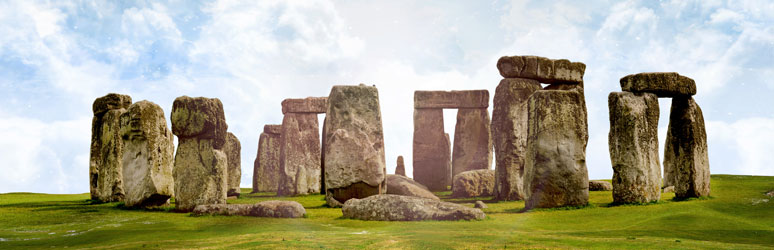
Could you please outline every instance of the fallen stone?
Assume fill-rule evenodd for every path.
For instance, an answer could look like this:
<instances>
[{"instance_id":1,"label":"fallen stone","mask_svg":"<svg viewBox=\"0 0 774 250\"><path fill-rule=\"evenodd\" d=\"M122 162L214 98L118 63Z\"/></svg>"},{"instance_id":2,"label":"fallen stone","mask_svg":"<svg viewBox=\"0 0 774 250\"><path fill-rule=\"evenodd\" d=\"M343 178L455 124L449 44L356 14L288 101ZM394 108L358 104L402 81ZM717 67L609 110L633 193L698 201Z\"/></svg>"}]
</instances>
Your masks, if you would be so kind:
<instances>
[{"instance_id":1,"label":"fallen stone","mask_svg":"<svg viewBox=\"0 0 774 250\"><path fill-rule=\"evenodd\" d=\"M356 86L333 86L329 96L329 107L326 114L325 135L326 139L325 152L325 194L342 203L354 198L362 198L385 193L386 164L385 159L383 131L378 91L376 87L362 85Z\"/></svg>"},{"instance_id":2,"label":"fallen stone","mask_svg":"<svg viewBox=\"0 0 774 250\"><path fill-rule=\"evenodd\" d=\"M629 92L611 92L608 99L610 127L609 138L609 147L610 157L614 172L612 180L613 190L613 198L615 203L646 203L660 200L661 172L658 151L658 131L659 108L657 95L648 93L636 94Z\"/></svg>"},{"instance_id":3,"label":"fallen stone","mask_svg":"<svg viewBox=\"0 0 774 250\"><path fill-rule=\"evenodd\" d=\"M500 81L496 89L493 101L492 121L491 126L496 165L494 199L511 201L516 200L523 200L525 196L523 188L523 178L526 148L528 121L527 107L529 96L541 89L540 83L534 80L518 78L507 78Z\"/></svg>"},{"instance_id":4,"label":"fallen stone","mask_svg":"<svg viewBox=\"0 0 774 250\"><path fill-rule=\"evenodd\" d=\"M495 174L495 170L484 169L479 170L474 170L463 172L454 176L452 190L452 196L461 198L474 197L491 196L494 190Z\"/></svg>"},{"instance_id":5,"label":"fallen stone","mask_svg":"<svg viewBox=\"0 0 774 250\"><path fill-rule=\"evenodd\" d=\"M180 138L187 138L196 137L200 139L214 139L212 146L216 149L221 149L225 143L226 131L228 127L225 120L225 116L222 103L219 99L215 98L195 97L182 96L175 99L171 114L172 132Z\"/></svg>"},{"instance_id":6,"label":"fallen stone","mask_svg":"<svg viewBox=\"0 0 774 250\"><path fill-rule=\"evenodd\" d=\"M443 109L415 109L414 111L413 156L413 179L426 186L432 191L445 191L451 184L451 147L448 135L444 132Z\"/></svg>"},{"instance_id":7,"label":"fallen stone","mask_svg":"<svg viewBox=\"0 0 774 250\"><path fill-rule=\"evenodd\" d=\"M304 195L320 192L321 165L320 160L321 149L320 148L319 127L316 113L288 113L284 115L280 154L280 163L279 180L277 194L281 196Z\"/></svg>"},{"instance_id":8,"label":"fallen stone","mask_svg":"<svg viewBox=\"0 0 774 250\"><path fill-rule=\"evenodd\" d=\"M691 96L696 94L696 85L694 80L674 72L655 72L651 73L641 73L628 75L620 79L620 84L623 91L633 92L637 93L644 92L656 94L659 97Z\"/></svg>"},{"instance_id":9,"label":"fallen stone","mask_svg":"<svg viewBox=\"0 0 774 250\"><path fill-rule=\"evenodd\" d=\"M485 218L485 214L479 209L467 207L463 205L424 198L386 194L382 195L376 195L361 199L350 199L342 207L343 218L376 221L411 221L434 220L448 220L452 221L461 220L481 220Z\"/></svg>"},{"instance_id":10,"label":"fallen stone","mask_svg":"<svg viewBox=\"0 0 774 250\"><path fill-rule=\"evenodd\" d=\"M199 205L191 212L195 215L215 215L238 216L264 217L279 218L301 218L305 216L306 212L304 208L300 203L293 201L265 201L254 204L219 204Z\"/></svg>"},{"instance_id":11,"label":"fallen stone","mask_svg":"<svg viewBox=\"0 0 774 250\"><path fill-rule=\"evenodd\" d=\"M710 196L710 169L708 157L706 134L703 116L701 109L692 97L675 97L672 102L669 125L665 151L665 169L672 169L675 174L674 178L675 194L676 198L682 198Z\"/></svg>"},{"instance_id":12,"label":"fallen stone","mask_svg":"<svg viewBox=\"0 0 774 250\"><path fill-rule=\"evenodd\" d=\"M419 197L432 199L439 200L439 198L431 192L423 185L407 177L399 175L387 175L386 183L387 187L387 194L391 194L409 196Z\"/></svg>"},{"instance_id":13,"label":"fallen stone","mask_svg":"<svg viewBox=\"0 0 774 250\"><path fill-rule=\"evenodd\" d=\"M611 183L606 181L589 181L589 191L612 191L613 189L613 187Z\"/></svg>"},{"instance_id":14,"label":"fallen stone","mask_svg":"<svg viewBox=\"0 0 774 250\"><path fill-rule=\"evenodd\" d=\"M226 143L224 148L224 152L227 156L228 168L227 167L228 175L227 181L228 185L227 196L234 196L239 197L241 192L240 186L241 180L241 145L237 137L231 132L227 132L227 138Z\"/></svg>"},{"instance_id":15,"label":"fallen stone","mask_svg":"<svg viewBox=\"0 0 774 250\"><path fill-rule=\"evenodd\" d=\"M488 207L484 202L480 201L476 201L474 204L474 208L483 209L487 209Z\"/></svg>"},{"instance_id":16,"label":"fallen stone","mask_svg":"<svg viewBox=\"0 0 774 250\"><path fill-rule=\"evenodd\" d=\"M548 208L566 206L582 206L588 204L588 174L585 159L585 151L588 139L587 118L584 96L580 91L546 90L533 93L529 99L528 110L529 120L525 171L524 175L526 199L525 208Z\"/></svg>"},{"instance_id":17,"label":"fallen stone","mask_svg":"<svg viewBox=\"0 0 774 250\"><path fill-rule=\"evenodd\" d=\"M395 172L396 175L406 176L405 170L404 159L402 156L398 156L397 160L397 164Z\"/></svg>"},{"instance_id":18,"label":"fallen stone","mask_svg":"<svg viewBox=\"0 0 774 250\"><path fill-rule=\"evenodd\" d=\"M465 90L463 91L415 91L414 100L414 105L415 109L429 109L458 108L475 108L484 109L488 108L489 102L489 94L488 90Z\"/></svg>"},{"instance_id":19,"label":"fallen stone","mask_svg":"<svg viewBox=\"0 0 774 250\"><path fill-rule=\"evenodd\" d=\"M768 192L767 191L766 196L773 197L774 197L774 190Z\"/></svg>"},{"instance_id":20,"label":"fallen stone","mask_svg":"<svg viewBox=\"0 0 774 250\"><path fill-rule=\"evenodd\" d=\"M280 167L279 156L280 156L281 138L281 125L264 125L264 132L260 135L256 158L254 162L253 183L253 193L260 192L275 192L277 191Z\"/></svg>"},{"instance_id":21,"label":"fallen stone","mask_svg":"<svg viewBox=\"0 0 774 250\"><path fill-rule=\"evenodd\" d=\"M89 171L90 193L91 199L103 202L113 202L123 200L125 195L123 180L122 155L123 151L123 143L120 133L120 117L126 110L131 103L131 97L127 95L123 95L112 93L96 99L93 104L93 108L94 116L92 122Z\"/></svg>"},{"instance_id":22,"label":"fallen stone","mask_svg":"<svg viewBox=\"0 0 774 250\"><path fill-rule=\"evenodd\" d=\"M675 191L675 187L673 186L668 186L664 188L662 192L665 193L674 193Z\"/></svg>"},{"instance_id":23,"label":"fallen stone","mask_svg":"<svg viewBox=\"0 0 774 250\"><path fill-rule=\"evenodd\" d=\"M470 109L464 108L458 110L455 130L453 151L452 156L452 176L466 171L482 169L490 169L492 162L492 142L489 113L487 109Z\"/></svg>"},{"instance_id":24,"label":"fallen stone","mask_svg":"<svg viewBox=\"0 0 774 250\"><path fill-rule=\"evenodd\" d=\"M140 101L129 106L126 112L120 116L123 147L122 161L125 195L124 202L127 207L152 207L168 205L170 197L174 195L173 163L174 151L174 136L167 126L163 109L156 104L148 101Z\"/></svg>"},{"instance_id":25,"label":"fallen stone","mask_svg":"<svg viewBox=\"0 0 774 250\"><path fill-rule=\"evenodd\" d=\"M306 97L308 98L296 99L286 99L282 101L282 114L291 113L313 113L318 114L326 112L328 103L328 97Z\"/></svg>"},{"instance_id":26,"label":"fallen stone","mask_svg":"<svg viewBox=\"0 0 774 250\"><path fill-rule=\"evenodd\" d=\"M505 78L523 78L536 80L542 83L582 83L586 65L579 62L571 62L565 59L552 60L544 57L532 56L502 56L497 63L497 67L501 75Z\"/></svg>"}]
</instances>

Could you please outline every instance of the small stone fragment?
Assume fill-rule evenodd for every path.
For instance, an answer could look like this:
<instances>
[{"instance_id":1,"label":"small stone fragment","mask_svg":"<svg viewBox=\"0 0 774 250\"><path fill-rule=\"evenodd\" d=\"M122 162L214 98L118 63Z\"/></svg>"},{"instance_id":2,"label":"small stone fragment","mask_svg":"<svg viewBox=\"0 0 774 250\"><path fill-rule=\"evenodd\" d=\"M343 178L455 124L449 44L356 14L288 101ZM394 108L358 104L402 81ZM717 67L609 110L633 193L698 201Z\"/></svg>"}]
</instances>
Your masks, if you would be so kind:
<instances>
[{"instance_id":1,"label":"small stone fragment","mask_svg":"<svg viewBox=\"0 0 774 250\"><path fill-rule=\"evenodd\" d=\"M480 201L476 201L474 204L474 208L483 209L487 209L488 207L484 202Z\"/></svg>"},{"instance_id":2,"label":"small stone fragment","mask_svg":"<svg viewBox=\"0 0 774 250\"><path fill-rule=\"evenodd\" d=\"M495 171L488 169L481 169L479 170L474 170L463 172L454 176L453 180L452 197L466 198L473 197L492 196L494 189L494 185Z\"/></svg>"},{"instance_id":3,"label":"small stone fragment","mask_svg":"<svg viewBox=\"0 0 774 250\"><path fill-rule=\"evenodd\" d=\"M606 181L589 181L589 191L612 191L613 189L613 187L611 183Z\"/></svg>"},{"instance_id":4,"label":"small stone fragment","mask_svg":"<svg viewBox=\"0 0 774 250\"><path fill-rule=\"evenodd\" d=\"M398 156L397 160L397 164L395 172L396 175L406 176L405 170L404 159L402 156Z\"/></svg>"},{"instance_id":5,"label":"small stone fragment","mask_svg":"<svg viewBox=\"0 0 774 250\"><path fill-rule=\"evenodd\" d=\"M485 214L479 209L471 208L463 205L424 198L386 194L370 196L362 199L350 199L342 207L343 218L376 221L411 221L434 220L448 220L452 221L461 220L481 220L485 218Z\"/></svg>"},{"instance_id":6,"label":"small stone fragment","mask_svg":"<svg viewBox=\"0 0 774 250\"><path fill-rule=\"evenodd\" d=\"M659 97L691 96L696 94L696 85L694 80L674 72L654 72L650 73L641 73L628 75L620 79L620 84L623 91L633 92L637 93L644 92L656 94Z\"/></svg>"}]
</instances>

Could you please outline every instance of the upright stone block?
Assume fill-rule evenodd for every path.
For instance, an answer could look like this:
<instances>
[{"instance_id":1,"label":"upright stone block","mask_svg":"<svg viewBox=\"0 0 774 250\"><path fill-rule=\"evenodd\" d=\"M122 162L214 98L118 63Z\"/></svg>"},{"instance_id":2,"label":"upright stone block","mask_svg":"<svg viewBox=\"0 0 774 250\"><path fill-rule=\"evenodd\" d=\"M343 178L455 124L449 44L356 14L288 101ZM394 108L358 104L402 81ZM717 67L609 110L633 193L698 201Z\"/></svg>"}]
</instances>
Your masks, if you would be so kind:
<instances>
[{"instance_id":1,"label":"upright stone block","mask_svg":"<svg viewBox=\"0 0 774 250\"><path fill-rule=\"evenodd\" d=\"M227 180L228 184L227 196L239 197L241 192L240 188L241 178L241 145L237 137L231 132L227 132L227 136L226 143L224 148L224 152L227 156L228 166L227 170L228 172L228 176Z\"/></svg>"},{"instance_id":2,"label":"upright stone block","mask_svg":"<svg viewBox=\"0 0 774 250\"><path fill-rule=\"evenodd\" d=\"M665 150L665 159L671 159L671 162L664 162L665 168L673 169L675 174L674 178L675 194L676 198L684 198L710 196L710 170L707 149L706 134L702 112L700 108L693 98L689 97L677 97L672 99L669 127L669 135L666 142L667 146Z\"/></svg>"},{"instance_id":3,"label":"upright stone block","mask_svg":"<svg viewBox=\"0 0 774 250\"><path fill-rule=\"evenodd\" d=\"M253 181L253 193L260 192L276 192L278 185L278 176L280 169L280 161L279 161L281 142L281 125L265 125L263 133L260 134L258 149L256 158L254 162Z\"/></svg>"},{"instance_id":4,"label":"upright stone block","mask_svg":"<svg viewBox=\"0 0 774 250\"><path fill-rule=\"evenodd\" d=\"M126 194L124 200L126 207L152 207L168 205L170 197L174 196L173 162L174 152L174 140L172 132L168 129L163 109L156 104L148 101L140 101L129 106L126 113L120 116L123 147L122 161L124 182L124 187Z\"/></svg>"},{"instance_id":5,"label":"upright stone block","mask_svg":"<svg viewBox=\"0 0 774 250\"><path fill-rule=\"evenodd\" d=\"M319 127L317 113L287 113L284 117L282 125L282 138L280 154L280 163L279 180L277 194L281 196L302 195L316 193L320 192L321 165L320 160L321 149L320 148Z\"/></svg>"},{"instance_id":6,"label":"upright stone block","mask_svg":"<svg viewBox=\"0 0 774 250\"><path fill-rule=\"evenodd\" d=\"M487 109L478 109L460 108L457 113L457 120L455 129L453 153L452 158L452 176L466 171L484 169L490 169L492 161L492 143L489 113Z\"/></svg>"},{"instance_id":7,"label":"upright stone block","mask_svg":"<svg viewBox=\"0 0 774 250\"><path fill-rule=\"evenodd\" d=\"M450 143L447 136L444 132L443 115L443 109L414 109L413 156L413 179L426 186L432 191L445 191L451 184L451 156Z\"/></svg>"},{"instance_id":8,"label":"upright stone block","mask_svg":"<svg viewBox=\"0 0 774 250\"><path fill-rule=\"evenodd\" d=\"M496 89L493 104L492 124L491 128L496 160L495 174L494 199L499 200L523 200L525 196L523 188L523 180L527 139L528 117L527 105L529 97L535 92L541 89L539 81L519 78L507 78L502 80Z\"/></svg>"},{"instance_id":9,"label":"upright stone block","mask_svg":"<svg viewBox=\"0 0 774 250\"><path fill-rule=\"evenodd\" d=\"M92 200L97 200L103 202L122 201L125 195L123 180L122 155L123 151L123 143L120 133L120 117L126 110L132 101L131 96L112 93L96 99L93 104L93 114L90 153L89 173L90 189L90 196Z\"/></svg>"},{"instance_id":10,"label":"upright stone block","mask_svg":"<svg viewBox=\"0 0 774 250\"><path fill-rule=\"evenodd\" d=\"M395 175L406 176L403 156L398 156L397 161L396 169L395 171Z\"/></svg>"},{"instance_id":11,"label":"upright stone block","mask_svg":"<svg viewBox=\"0 0 774 250\"><path fill-rule=\"evenodd\" d=\"M609 138L609 150L614 172L612 180L614 203L646 203L660 200L661 184L660 166L658 152L658 134L657 134L659 114L658 98L655 94L643 93L639 95L628 92L612 92L608 98L610 127Z\"/></svg>"},{"instance_id":12,"label":"upright stone block","mask_svg":"<svg viewBox=\"0 0 774 250\"><path fill-rule=\"evenodd\" d=\"M588 204L588 174L585 159L585 152L588 139L587 120L587 114L583 93L575 90L545 90L532 93L528 103L528 129L525 177L526 209L537 208L546 208L566 206L581 206Z\"/></svg>"},{"instance_id":13,"label":"upright stone block","mask_svg":"<svg viewBox=\"0 0 774 250\"><path fill-rule=\"evenodd\" d=\"M337 202L342 204L353 197L359 199L374 195L386 193L386 168L383 132L378 90L375 86L366 86L361 84L357 86L334 86L331 90L329 97L329 105L326 113L325 136L326 140L325 151L325 177L326 199L329 205L334 206Z\"/></svg>"}]
</instances>

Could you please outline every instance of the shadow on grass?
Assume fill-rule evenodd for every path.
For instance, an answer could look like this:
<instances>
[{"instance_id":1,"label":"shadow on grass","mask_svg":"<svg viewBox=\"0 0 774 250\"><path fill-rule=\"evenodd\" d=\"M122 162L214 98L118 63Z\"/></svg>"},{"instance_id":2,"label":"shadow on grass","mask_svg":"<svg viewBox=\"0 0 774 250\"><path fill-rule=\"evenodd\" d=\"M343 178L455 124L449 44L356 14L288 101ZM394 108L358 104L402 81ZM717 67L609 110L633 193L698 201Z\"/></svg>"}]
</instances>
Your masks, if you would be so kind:
<instances>
[{"instance_id":1,"label":"shadow on grass","mask_svg":"<svg viewBox=\"0 0 774 250\"><path fill-rule=\"evenodd\" d=\"M573 210L586 209L595 208L598 206L591 204L586 204L588 205L576 206L569 206L550 208L533 208L529 209L525 207L520 209L516 208L512 209L508 209L504 210L504 212L509 213L525 213L529 212L550 211L564 211Z\"/></svg>"}]
</instances>

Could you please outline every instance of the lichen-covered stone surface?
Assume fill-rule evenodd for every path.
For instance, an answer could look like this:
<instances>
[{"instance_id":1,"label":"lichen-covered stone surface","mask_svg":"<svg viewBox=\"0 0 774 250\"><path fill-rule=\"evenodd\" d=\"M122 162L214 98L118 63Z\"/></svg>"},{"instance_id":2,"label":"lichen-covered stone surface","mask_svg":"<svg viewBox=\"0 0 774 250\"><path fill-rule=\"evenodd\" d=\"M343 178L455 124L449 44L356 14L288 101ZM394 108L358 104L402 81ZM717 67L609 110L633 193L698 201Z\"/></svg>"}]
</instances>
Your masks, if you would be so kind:
<instances>
[{"instance_id":1,"label":"lichen-covered stone surface","mask_svg":"<svg viewBox=\"0 0 774 250\"><path fill-rule=\"evenodd\" d=\"M397 175L406 176L405 169L404 160L403 156L398 156L397 161L397 163L395 173Z\"/></svg>"},{"instance_id":2,"label":"lichen-covered stone surface","mask_svg":"<svg viewBox=\"0 0 774 250\"><path fill-rule=\"evenodd\" d=\"M283 118L280 155L280 163L279 180L277 194L281 196L298 195L302 195L320 192L321 165L320 158L321 151L320 146L320 141L319 126L317 114L311 113L286 113Z\"/></svg>"},{"instance_id":3,"label":"lichen-covered stone surface","mask_svg":"<svg viewBox=\"0 0 774 250\"><path fill-rule=\"evenodd\" d=\"M224 152L227 156L228 168L228 176L227 180L228 184L227 196L240 196L241 168L241 146L240 142L236 136L232 133L228 131L226 143L224 148Z\"/></svg>"},{"instance_id":4,"label":"lichen-covered stone surface","mask_svg":"<svg viewBox=\"0 0 774 250\"><path fill-rule=\"evenodd\" d=\"M279 160L281 141L281 125L265 125L263 133L260 134L256 159L254 161L253 184L252 182L253 192L277 192L280 164Z\"/></svg>"},{"instance_id":5,"label":"lichen-covered stone surface","mask_svg":"<svg viewBox=\"0 0 774 250\"><path fill-rule=\"evenodd\" d=\"M175 99L170 117L172 125L172 132L177 136L181 138L187 138L196 137L202 139L213 139L213 147L220 150L224 145L228 126L226 124L223 106L220 100L216 98L196 97L181 96Z\"/></svg>"},{"instance_id":6,"label":"lichen-covered stone surface","mask_svg":"<svg viewBox=\"0 0 774 250\"><path fill-rule=\"evenodd\" d=\"M265 201L254 204L217 204L199 205L191 212L195 215L215 215L238 216L264 217L279 218L301 218L305 216L306 212L303 206L299 203L295 201Z\"/></svg>"},{"instance_id":7,"label":"lichen-covered stone surface","mask_svg":"<svg viewBox=\"0 0 774 250\"><path fill-rule=\"evenodd\" d=\"M386 168L383 130L378 91L376 87L361 84L357 86L334 86L330 93L324 134L326 141L324 154L325 164L325 194L341 203L353 198L362 198L385 193L386 189L385 181L386 175Z\"/></svg>"},{"instance_id":8,"label":"lichen-covered stone surface","mask_svg":"<svg viewBox=\"0 0 774 250\"><path fill-rule=\"evenodd\" d=\"M668 134L666 142L667 146L665 150L665 168L673 169L674 175L675 197L680 198L701 197L710 195L710 169L708 157L706 133L702 111L693 98L689 97L677 97L672 100ZM667 163L666 159L671 159Z\"/></svg>"},{"instance_id":9,"label":"lichen-covered stone surface","mask_svg":"<svg viewBox=\"0 0 774 250\"><path fill-rule=\"evenodd\" d=\"M489 94L488 90L464 90L460 91L415 91L414 100L414 107L417 109L429 109L458 108L481 108L486 109L489 105Z\"/></svg>"},{"instance_id":10,"label":"lichen-covered stone surface","mask_svg":"<svg viewBox=\"0 0 774 250\"><path fill-rule=\"evenodd\" d=\"M571 62L565 59L560 59L556 60L543 57L533 56L502 56L497 63L497 67L501 75L505 78L523 78L536 80L542 83L582 83L586 65L579 62Z\"/></svg>"},{"instance_id":11,"label":"lichen-covered stone surface","mask_svg":"<svg viewBox=\"0 0 774 250\"><path fill-rule=\"evenodd\" d=\"M163 109L156 104L148 101L140 101L129 106L127 110L120 118L121 124L121 134L124 147L122 159L125 195L124 202L127 207L151 207L168 205L170 197L174 197L174 180L172 174L173 169L174 145L173 135L167 126Z\"/></svg>"},{"instance_id":12,"label":"lichen-covered stone surface","mask_svg":"<svg viewBox=\"0 0 774 250\"><path fill-rule=\"evenodd\" d=\"M488 169L481 169L479 170L474 170L463 172L454 176L453 181L452 196L463 198L473 197L492 196L494 191L495 179L495 171Z\"/></svg>"},{"instance_id":13,"label":"lichen-covered stone surface","mask_svg":"<svg viewBox=\"0 0 774 250\"><path fill-rule=\"evenodd\" d=\"M661 171L659 159L658 134L658 126L659 112L658 97L654 94L646 93L636 94L629 92L611 92L608 99L610 127L609 138L609 147L610 157L614 172L612 180L614 203L645 203L659 200L661 191Z\"/></svg>"},{"instance_id":14,"label":"lichen-covered stone surface","mask_svg":"<svg viewBox=\"0 0 774 250\"><path fill-rule=\"evenodd\" d=\"M387 187L387 194L391 194L409 196L428 198L430 199L439 200L439 198L431 192L423 185L417 182L410 178L404 176L398 175L387 175L386 183Z\"/></svg>"},{"instance_id":15,"label":"lichen-covered stone surface","mask_svg":"<svg viewBox=\"0 0 774 250\"><path fill-rule=\"evenodd\" d=\"M500 81L496 89L493 102L492 122L491 126L495 160L495 182L494 199L499 200L523 200L525 196L523 188L523 180L527 137L528 117L527 107L529 96L542 88L539 81L519 78L507 78Z\"/></svg>"},{"instance_id":16,"label":"lichen-covered stone surface","mask_svg":"<svg viewBox=\"0 0 774 250\"><path fill-rule=\"evenodd\" d=\"M580 206L588 204L588 174L585 159L585 152L588 139L587 114L583 93L575 90L544 90L533 93L529 100L528 107L529 123L528 127L527 148L524 180L526 197L525 209L548 208L566 206Z\"/></svg>"},{"instance_id":17,"label":"lichen-covered stone surface","mask_svg":"<svg viewBox=\"0 0 774 250\"><path fill-rule=\"evenodd\" d=\"M328 103L327 104L328 97L306 97L308 98L292 99L286 99L282 101L282 114L291 113L315 113L317 114L326 112Z\"/></svg>"},{"instance_id":18,"label":"lichen-covered stone surface","mask_svg":"<svg viewBox=\"0 0 774 250\"><path fill-rule=\"evenodd\" d=\"M472 208L463 205L430 199L408 196L385 194L383 195L376 195L361 199L350 199L343 205L342 209L343 217L353 219L376 221L411 221L434 220L444 221L469 220L481 220L485 218L485 214L480 209Z\"/></svg>"},{"instance_id":19,"label":"lichen-covered stone surface","mask_svg":"<svg viewBox=\"0 0 774 250\"><path fill-rule=\"evenodd\" d=\"M426 186L432 191L445 191L451 184L451 145L446 133L444 132L443 113L443 109L414 109L414 122L413 145L412 149L413 155L413 179Z\"/></svg>"},{"instance_id":20,"label":"lichen-covered stone surface","mask_svg":"<svg viewBox=\"0 0 774 250\"><path fill-rule=\"evenodd\" d=\"M120 117L126 110L132 101L130 96L112 93L96 99L93 104L93 114L90 149L89 176L90 196L92 200L97 200L103 202L111 202L123 200L125 194L123 180L122 156L123 150L123 143L120 133Z\"/></svg>"},{"instance_id":21,"label":"lichen-covered stone surface","mask_svg":"<svg viewBox=\"0 0 774 250\"><path fill-rule=\"evenodd\" d=\"M613 189L613 187L611 183L606 181L589 181L589 191L612 191Z\"/></svg>"},{"instance_id":22,"label":"lichen-covered stone surface","mask_svg":"<svg viewBox=\"0 0 774 250\"><path fill-rule=\"evenodd\" d=\"M695 95L697 91L695 81L692 79L678 74L674 72L651 72L649 73L641 73L628 75L620 79L620 84L623 91L633 92L637 93L644 92L656 94L659 97L666 97L689 96Z\"/></svg>"},{"instance_id":23,"label":"lichen-covered stone surface","mask_svg":"<svg viewBox=\"0 0 774 250\"><path fill-rule=\"evenodd\" d=\"M452 176L456 175L465 171L481 169L490 169L492 162L492 150L491 123L488 111L487 109L473 109L463 108L458 110L454 138L454 143L452 157Z\"/></svg>"}]
</instances>

